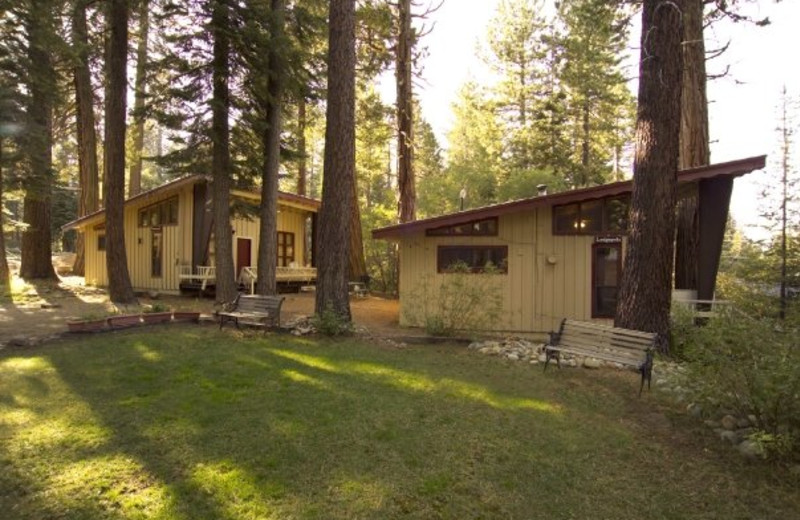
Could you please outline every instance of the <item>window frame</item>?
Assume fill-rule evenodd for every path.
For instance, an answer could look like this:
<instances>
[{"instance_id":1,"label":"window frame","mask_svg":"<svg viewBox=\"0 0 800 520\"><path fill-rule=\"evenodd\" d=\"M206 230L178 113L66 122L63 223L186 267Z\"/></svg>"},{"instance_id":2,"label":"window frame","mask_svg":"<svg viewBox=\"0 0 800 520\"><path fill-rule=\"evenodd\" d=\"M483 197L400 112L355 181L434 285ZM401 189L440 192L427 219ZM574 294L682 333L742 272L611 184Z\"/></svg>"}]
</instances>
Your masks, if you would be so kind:
<instances>
[{"instance_id":1,"label":"window frame","mask_svg":"<svg viewBox=\"0 0 800 520\"><path fill-rule=\"evenodd\" d=\"M613 248L617 249L617 259L616 263L617 275L617 304L620 291L623 265L623 245L621 241L619 242L596 242L592 244L591 253L591 271L590 288L591 310L591 315L593 319L615 319L616 305L613 312L609 315L600 313L597 303L597 288L601 286L596 285L596 276L597 272L596 253L597 249L602 248Z\"/></svg>"},{"instance_id":2,"label":"window frame","mask_svg":"<svg viewBox=\"0 0 800 520\"><path fill-rule=\"evenodd\" d=\"M151 278L162 278L164 270L164 233L163 228L159 226L160 227L150 227L150 234L151 239L150 248L150 274ZM156 241L158 238L158 265L156 262L155 251L156 253Z\"/></svg>"},{"instance_id":3,"label":"window frame","mask_svg":"<svg viewBox=\"0 0 800 520\"><path fill-rule=\"evenodd\" d=\"M483 249L488 250L503 251L504 261L505 265L501 264L496 266L497 270L496 274L508 275L508 259L509 257L507 245L437 245L436 268L438 274L449 274L448 267L443 265L442 252L450 250L466 250ZM485 274L484 266L470 266L468 273L475 274Z\"/></svg>"},{"instance_id":4,"label":"window frame","mask_svg":"<svg viewBox=\"0 0 800 520\"><path fill-rule=\"evenodd\" d=\"M101 252L105 252L106 250L106 234L107 233L103 232L97 234L97 251Z\"/></svg>"},{"instance_id":5,"label":"window frame","mask_svg":"<svg viewBox=\"0 0 800 520\"><path fill-rule=\"evenodd\" d=\"M179 196L176 195L149 205L139 209L137 213L137 228L159 228L167 226L177 226L180 218L179 213ZM154 223L153 218L156 217L158 221ZM174 206L174 215L172 210Z\"/></svg>"},{"instance_id":6,"label":"window frame","mask_svg":"<svg viewBox=\"0 0 800 520\"><path fill-rule=\"evenodd\" d=\"M291 263L295 262L296 256L296 247L295 232L277 231L276 238L276 265L279 267L287 267L291 265ZM290 245L292 252L291 256L287 255L286 251ZM281 236L283 236L285 240L281 241ZM281 262L283 259L283 265Z\"/></svg>"},{"instance_id":7,"label":"window frame","mask_svg":"<svg viewBox=\"0 0 800 520\"><path fill-rule=\"evenodd\" d=\"M498 236L499 232L499 217L489 217L470 221L459 224L446 225L428 229L425 232L426 236L453 236L457 237L472 236ZM493 229L483 231L474 229L474 225L479 224L485 222L491 222ZM462 233L457 233L452 230L464 226L472 226L467 228L470 231Z\"/></svg>"},{"instance_id":8,"label":"window frame","mask_svg":"<svg viewBox=\"0 0 800 520\"><path fill-rule=\"evenodd\" d=\"M626 218L623 229L614 229L611 225L610 219L611 213L610 205L615 201L624 200L628 208L630 207L630 195L616 195L606 197L584 200L567 204L554 205L551 210L552 230L553 236L606 236L610 235L623 236L628 234L629 223ZM601 214L601 222L599 228L591 231L581 231L580 229L570 230L560 230L558 227L557 211L561 208L565 208L573 206L577 206L577 222L581 222L583 213L582 205L586 205L600 201L602 203Z\"/></svg>"}]
</instances>

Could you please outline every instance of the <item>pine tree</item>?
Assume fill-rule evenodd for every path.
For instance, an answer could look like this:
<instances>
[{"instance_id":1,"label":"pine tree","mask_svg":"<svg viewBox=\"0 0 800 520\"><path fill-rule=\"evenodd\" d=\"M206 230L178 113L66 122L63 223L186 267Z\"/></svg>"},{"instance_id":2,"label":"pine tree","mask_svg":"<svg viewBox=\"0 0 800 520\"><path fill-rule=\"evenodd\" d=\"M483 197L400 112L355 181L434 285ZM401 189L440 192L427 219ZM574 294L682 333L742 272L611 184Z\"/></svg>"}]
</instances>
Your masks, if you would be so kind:
<instances>
[{"instance_id":1,"label":"pine tree","mask_svg":"<svg viewBox=\"0 0 800 520\"><path fill-rule=\"evenodd\" d=\"M615 322L620 327L659 333L662 351L668 348L669 319L677 189L677 169L680 123L680 105L683 65L681 44L683 35L682 21L683 1L645 0L643 6L641 48L633 191L631 200L629 237Z\"/></svg>"},{"instance_id":2,"label":"pine tree","mask_svg":"<svg viewBox=\"0 0 800 520\"><path fill-rule=\"evenodd\" d=\"M351 228L347 223L348 217L353 213L355 141L354 116L355 98L355 0L330 0L329 28L328 93L322 206L319 215L319 249L325 252L318 260L318 278L315 309L318 314L331 311L343 319L351 320L348 295L348 264Z\"/></svg>"}]
</instances>

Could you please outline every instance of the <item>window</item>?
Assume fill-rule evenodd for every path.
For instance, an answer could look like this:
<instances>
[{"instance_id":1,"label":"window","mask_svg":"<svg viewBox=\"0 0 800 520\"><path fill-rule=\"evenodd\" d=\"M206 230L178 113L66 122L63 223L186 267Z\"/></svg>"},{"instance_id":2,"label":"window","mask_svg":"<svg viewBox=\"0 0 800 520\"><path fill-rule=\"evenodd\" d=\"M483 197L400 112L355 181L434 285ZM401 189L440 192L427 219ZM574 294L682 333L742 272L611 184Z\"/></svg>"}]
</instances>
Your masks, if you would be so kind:
<instances>
[{"instance_id":1,"label":"window","mask_svg":"<svg viewBox=\"0 0 800 520\"><path fill-rule=\"evenodd\" d=\"M600 243L592 245L592 318L614 318L616 310L617 298L622 267L621 254L621 244L607 244Z\"/></svg>"},{"instance_id":2,"label":"window","mask_svg":"<svg viewBox=\"0 0 800 520\"><path fill-rule=\"evenodd\" d=\"M139 210L138 227L157 227L167 225L178 225L178 196L166 200Z\"/></svg>"},{"instance_id":3,"label":"window","mask_svg":"<svg viewBox=\"0 0 800 520\"><path fill-rule=\"evenodd\" d=\"M163 232L160 228L151 230L151 277L162 277L163 255Z\"/></svg>"},{"instance_id":4,"label":"window","mask_svg":"<svg viewBox=\"0 0 800 520\"><path fill-rule=\"evenodd\" d=\"M295 236L294 233L288 232L279 232L277 234L277 266L284 267L290 266L295 260L294 241Z\"/></svg>"},{"instance_id":5,"label":"window","mask_svg":"<svg viewBox=\"0 0 800 520\"><path fill-rule=\"evenodd\" d=\"M450 226L445 226L426 230L426 236L496 236L498 233L498 220L497 217L469 222L462 224Z\"/></svg>"},{"instance_id":6,"label":"window","mask_svg":"<svg viewBox=\"0 0 800 520\"><path fill-rule=\"evenodd\" d=\"M503 274L507 273L508 253L508 246L439 246L437 252L437 273L445 273L456 264L461 263L465 264L470 271L474 273L483 273L487 266L491 266Z\"/></svg>"},{"instance_id":7,"label":"window","mask_svg":"<svg viewBox=\"0 0 800 520\"><path fill-rule=\"evenodd\" d=\"M568 235L577 234L594 235L610 233L615 234L621 234L627 232L629 201L629 196L622 196L587 201L554 207L553 212L553 221L554 235Z\"/></svg>"},{"instance_id":8,"label":"window","mask_svg":"<svg viewBox=\"0 0 800 520\"><path fill-rule=\"evenodd\" d=\"M106 237L105 233L102 233L97 235L97 250L100 251L106 251Z\"/></svg>"}]
</instances>

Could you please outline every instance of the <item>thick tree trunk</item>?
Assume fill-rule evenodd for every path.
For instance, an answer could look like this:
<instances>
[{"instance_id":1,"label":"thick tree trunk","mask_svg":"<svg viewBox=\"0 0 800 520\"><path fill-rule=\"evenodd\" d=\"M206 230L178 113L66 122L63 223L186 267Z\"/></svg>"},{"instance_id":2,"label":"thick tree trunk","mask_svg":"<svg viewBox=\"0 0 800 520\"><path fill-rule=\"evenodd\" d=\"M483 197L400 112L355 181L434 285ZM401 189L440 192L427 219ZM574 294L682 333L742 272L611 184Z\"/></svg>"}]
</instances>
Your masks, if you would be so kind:
<instances>
[{"instance_id":1,"label":"thick tree trunk","mask_svg":"<svg viewBox=\"0 0 800 520\"><path fill-rule=\"evenodd\" d=\"M283 0L271 0L270 19L271 42L268 57L268 95L266 107L266 127L262 142L264 157L260 212L260 233L259 240L257 293L263 295L274 294L278 291L276 284L278 187L280 160L280 147L282 124L281 118L285 70L283 39L285 9Z\"/></svg>"},{"instance_id":2,"label":"thick tree trunk","mask_svg":"<svg viewBox=\"0 0 800 520\"><path fill-rule=\"evenodd\" d=\"M315 309L318 314L330 309L344 319L350 320L350 311L348 295L348 269L351 226L346 224L354 206L355 160L355 0L331 0L329 21L328 98L327 103L322 205L319 215L319 240L318 277Z\"/></svg>"},{"instance_id":3,"label":"thick tree trunk","mask_svg":"<svg viewBox=\"0 0 800 520\"><path fill-rule=\"evenodd\" d=\"M4 216L3 211L0 211L0 294L10 290L11 276L7 258L5 243L5 236L3 231L4 221ZM3 139L0 135L0 208L2 208L4 199L3 182L4 182L2 169L3 161Z\"/></svg>"},{"instance_id":4,"label":"thick tree trunk","mask_svg":"<svg viewBox=\"0 0 800 520\"><path fill-rule=\"evenodd\" d=\"M52 265L50 205L52 185L54 177L52 166L52 99L55 94L55 73L47 45L54 37L52 25L52 6L49 1L32 1L31 15L27 21L29 70L28 81L29 104L27 108L28 122L27 135L25 139L25 151L30 163L30 173L22 180L25 191L23 221L27 225L22 235L20 276L25 279L55 279L56 275Z\"/></svg>"},{"instance_id":5,"label":"thick tree trunk","mask_svg":"<svg viewBox=\"0 0 800 520\"><path fill-rule=\"evenodd\" d=\"M682 1L645 0L643 5L641 50L633 189L630 213L630 231L615 324L622 327L659 333L662 349L667 350L668 341L674 233L680 122L680 105L682 73Z\"/></svg>"},{"instance_id":6,"label":"thick tree trunk","mask_svg":"<svg viewBox=\"0 0 800 520\"><path fill-rule=\"evenodd\" d=\"M398 36L396 44L396 101L398 130L397 135L398 187L400 196L399 205L399 222L408 222L416 219L415 207L416 203L415 178L414 168L413 127L412 57L413 37L411 23L411 0L398 0Z\"/></svg>"},{"instance_id":7,"label":"thick tree trunk","mask_svg":"<svg viewBox=\"0 0 800 520\"><path fill-rule=\"evenodd\" d=\"M229 66L230 43L228 34L230 22L230 11L228 0L214 0L212 13L213 51L212 73L213 77L212 124L212 140L213 144L212 161L213 178L214 234L216 277L216 302L221 303L230 302L235 298L237 290L232 248L232 235L230 215L230 189L232 181L232 172L229 141L230 135L229 122L230 96L228 83L230 71Z\"/></svg>"},{"instance_id":8,"label":"thick tree trunk","mask_svg":"<svg viewBox=\"0 0 800 520\"><path fill-rule=\"evenodd\" d=\"M75 91L76 119L79 172L79 187L78 216L82 217L97 210L99 206L99 176L97 156L97 142L95 126L95 119L90 70L89 69L89 48L86 15L86 0L81 0L76 2L72 18L72 36L76 62L73 68L73 82ZM79 232L76 241L76 257L73 267L73 274L83 276L85 272L85 247L84 234Z\"/></svg>"},{"instance_id":9,"label":"thick tree trunk","mask_svg":"<svg viewBox=\"0 0 800 520\"><path fill-rule=\"evenodd\" d=\"M363 243L363 237L360 216L360 210L358 202L358 187L356 181L353 184L353 211L352 211L349 225L351 226L349 260L349 278L354 281L359 281L367 274Z\"/></svg>"},{"instance_id":10,"label":"thick tree trunk","mask_svg":"<svg viewBox=\"0 0 800 520\"><path fill-rule=\"evenodd\" d=\"M705 50L703 28L703 0L685 0L684 17L684 36L683 59L684 67L682 87L679 169L685 169L710 164L708 108L706 84ZM675 266L675 289L697 289L697 261L699 242L698 213L698 202L696 189L692 194L683 197L678 203Z\"/></svg>"},{"instance_id":11,"label":"thick tree trunk","mask_svg":"<svg viewBox=\"0 0 800 520\"><path fill-rule=\"evenodd\" d=\"M104 142L104 196L106 212L106 263L108 278L110 300L116 303L134 303L136 298L132 289L128 268L124 230L125 163L126 107L127 91L128 9L127 0L108 0L107 15L108 35L106 43L105 63L106 75Z\"/></svg>"},{"instance_id":12,"label":"thick tree trunk","mask_svg":"<svg viewBox=\"0 0 800 520\"><path fill-rule=\"evenodd\" d=\"M129 197L141 192L143 162L144 136L146 118L144 114L146 91L146 78L148 54L149 14L149 0L140 0L139 17L139 31L138 35L136 73L134 87L135 94L133 116L134 121L133 128L133 140L132 161L129 176Z\"/></svg>"},{"instance_id":13,"label":"thick tree trunk","mask_svg":"<svg viewBox=\"0 0 800 520\"><path fill-rule=\"evenodd\" d=\"M297 194L305 196L307 192L307 146L305 134L307 125L306 102L305 94L301 94L298 101L298 114L297 143L299 159L298 161Z\"/></svg>"}]
</instances>

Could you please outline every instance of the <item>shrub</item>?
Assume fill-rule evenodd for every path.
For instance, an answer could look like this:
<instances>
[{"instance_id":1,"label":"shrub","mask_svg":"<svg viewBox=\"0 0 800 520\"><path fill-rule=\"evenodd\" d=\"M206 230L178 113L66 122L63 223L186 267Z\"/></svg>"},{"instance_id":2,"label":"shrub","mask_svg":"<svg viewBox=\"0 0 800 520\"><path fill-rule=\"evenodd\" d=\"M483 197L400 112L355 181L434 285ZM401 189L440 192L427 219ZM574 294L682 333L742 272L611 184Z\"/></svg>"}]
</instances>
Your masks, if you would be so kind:
<instances>
[{"instance_id":1,"label":"shrub","mask_svg":"<svg viewBox=\"0 0 800 520\"><path fill-rule=\"evenodd\" d=\"M311 319L311 323L318 332L324 335L331 336L351 335L354 331L352 321L336 313L331 306L327 306L320 314L315 314Z\"/></svg>"},{"instance_id":2,"label":"shrub","mask_svg":"<svg viewBox=\"0 0 800 520\"><path fill-rule=\"evenodd\" d=\"M687 361L686 385L698 401L704 403L708 409L729 410L741 416L755 416L757 432L753 439L773 454L800 453L800 345L795 331L788 331L780 327L778 322L767 320L752 320L732 312L709 321L704 327L674 329L674 342L680 342Z\"/></svg>"},{"instance_id":3,"label":"shrub","mask_svg":"<svg viewBox=\"0 0 800 520\"><path fill-rule=\"evenodd\" d=\"M404 307L404 313L409 322L424 325L428 334L444 336L450 335L459 330L486 330L501 319L503 307L502 280L496 267L488 265L479 273L474 273L464 262L456 262L450 266L445 274L441 275L438 287L431 275L424 277L411 293L409 300L419 304L412 307Z\"/></svg>"}]
</instances>

